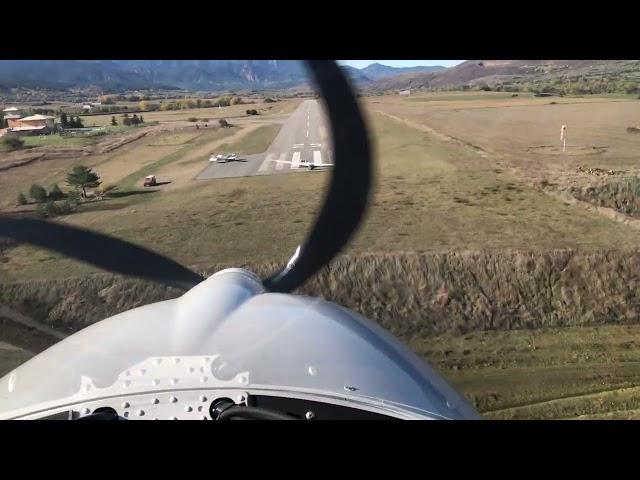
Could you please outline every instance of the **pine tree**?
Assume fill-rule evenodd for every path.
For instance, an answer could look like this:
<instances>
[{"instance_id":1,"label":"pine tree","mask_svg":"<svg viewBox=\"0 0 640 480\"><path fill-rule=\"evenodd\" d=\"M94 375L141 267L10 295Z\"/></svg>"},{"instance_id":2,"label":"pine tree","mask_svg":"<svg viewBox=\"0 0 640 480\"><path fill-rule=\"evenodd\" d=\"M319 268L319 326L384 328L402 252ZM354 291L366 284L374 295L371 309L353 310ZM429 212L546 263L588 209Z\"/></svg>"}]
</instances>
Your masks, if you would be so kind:
<instances>
[{"instance_id":1,"label":"pine tree","mask_svg":"<svg viewBox=\"0 0 640 480\"><path fill-rule=\"evenodd\" d=\"M71 186L82 190L82 197L86 199L86 187L97 187L101 183L99 180L99 176L89 168L85 166L75 166L71 172L67 174L67 184Z\"/></svg>"},{"instance_id":2,"label":"pine tree","mask_svg":"<svg viewBox=\"0 0 640 480\"><path fill-rule=\"evenodd\" d=\"M45 189L41 186L36 184L33 184L30 188L29 195L37 202L44 202L47 198L47 193Z\"/></svg>"},{"instance_id":3,"label":"pine tree","mask_svg":"<svg viewBox=\"0 0 640 480\"><path fill-rule=\"evenodd\" d=\"M54 184L50 190L49 193L49 198L55 200L62 199L64 196L64 194L60 188L57 184Z\"/></svg>"}]
</instances>

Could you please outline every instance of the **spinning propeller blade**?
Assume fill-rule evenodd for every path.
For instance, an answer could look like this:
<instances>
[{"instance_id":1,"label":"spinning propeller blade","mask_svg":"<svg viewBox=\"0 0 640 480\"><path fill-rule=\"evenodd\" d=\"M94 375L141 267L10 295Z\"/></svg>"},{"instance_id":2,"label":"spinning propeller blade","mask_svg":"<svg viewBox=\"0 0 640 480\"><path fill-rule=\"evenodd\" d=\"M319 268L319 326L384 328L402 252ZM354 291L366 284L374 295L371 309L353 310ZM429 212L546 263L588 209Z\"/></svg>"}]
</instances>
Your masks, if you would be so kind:
<instances>
[{"instance_id":1,"label":"spinning propeller blade","mask_svg":"<svg viewBox=\"0 0 640 480\"><path fill-rule=\"evenodd\" d=\"M364 121L351 87L343 72L334 61L308 61L326 104L334 146L335 157L331 180L323 205L307 238L299 249L297 258L285 267L262 281L269 291L287 293L299 287L338 254L348 242L359 226L367 205L372 177L369 142ZM43 220L13 219L0 219L0 236L7 237L19 242L38 246L116 273L136 277L187 290L204 280L202 276L166 257L134 244L100 233Z\"/></svg>"}]
</instances>

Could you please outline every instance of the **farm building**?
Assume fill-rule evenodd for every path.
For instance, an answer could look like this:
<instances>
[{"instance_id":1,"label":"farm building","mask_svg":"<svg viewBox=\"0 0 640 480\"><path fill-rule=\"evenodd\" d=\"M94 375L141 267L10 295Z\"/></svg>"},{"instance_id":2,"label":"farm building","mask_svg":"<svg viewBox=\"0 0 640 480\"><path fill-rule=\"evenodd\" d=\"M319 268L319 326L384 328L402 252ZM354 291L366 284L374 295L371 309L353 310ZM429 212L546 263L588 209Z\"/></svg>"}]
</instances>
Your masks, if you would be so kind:
<instances>
[{"instance_id":1,"label":"farm building","mask_svg":"<svg viewBox=\"0 0 640 480\"><path fill-rule=\"evenodd\" d=\"M16 115L11 115L4 117L7 121L8 131L20 135L48 134L53 132L55 117L39 114L21 118Z\"/></svg>"},{"instance_id":2,"label":"farm building","mask_svg":"<svg viewBox=\"0 0 640 480\"><path fill-rule=\"evenodd\" d=\"M411 90L409 89L402 91L399 92L399 95L404 96L409 96L411 94Z\"/></svg>"}]
</instances>

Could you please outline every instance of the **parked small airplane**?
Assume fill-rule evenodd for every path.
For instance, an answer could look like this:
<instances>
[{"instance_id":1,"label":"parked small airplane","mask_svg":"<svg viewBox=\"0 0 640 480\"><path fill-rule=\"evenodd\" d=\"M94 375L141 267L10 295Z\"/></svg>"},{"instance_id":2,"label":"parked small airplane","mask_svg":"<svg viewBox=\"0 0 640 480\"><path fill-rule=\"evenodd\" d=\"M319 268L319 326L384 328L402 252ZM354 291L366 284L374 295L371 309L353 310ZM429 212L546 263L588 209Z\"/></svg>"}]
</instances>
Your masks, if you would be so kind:
<instances>
[{"instance_id":1,"label":"parked small airplane","mask_svg":"<svg viewBox=\"0 0 640 480\"><path fill-rule=\"evenodd\" d=\"M310 163L305 161L301 161L298 165L299 168L306 168L309 170L313 170L317 168L327 168L335 166L333 165L335 164L325 163ZM279 160L274 160L278 163L281 163L293 165L293 161Z\"/></svg>"},{"instance_id":2,"label":"parked small airplane","mask_svg":"<svg viewBox=\"0 0 640 480\"><path fill-rule=\"evenodd\" d=\"M232 161L238 160L238 156L235 152L230 154L217 154L219 155L211 154L211 155L209 159L210 162L222 163L226 163Z\"/></svg>"}]
</instances>

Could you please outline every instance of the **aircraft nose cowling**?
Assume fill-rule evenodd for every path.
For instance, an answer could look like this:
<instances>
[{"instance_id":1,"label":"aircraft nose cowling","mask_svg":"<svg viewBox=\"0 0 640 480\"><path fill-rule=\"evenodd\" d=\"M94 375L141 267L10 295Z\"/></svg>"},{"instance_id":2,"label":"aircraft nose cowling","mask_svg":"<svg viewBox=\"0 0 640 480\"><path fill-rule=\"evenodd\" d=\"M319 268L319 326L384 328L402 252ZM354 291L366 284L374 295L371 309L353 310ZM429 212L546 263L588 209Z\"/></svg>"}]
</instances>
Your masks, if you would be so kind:
<instances>
[{"instance_id":1,"label":"aircraft nose cowling","mask_svg":"<svg viewBox=\"0 0 640 480\"><path fill-rule=\"evenodd\" d=\"M229 269L216 273L179 298L134 309L99 322L56 344L0 380L0 418L22 418L34 413L103 398L111 399L124 395L140 395L155 391L207 389L239 389L250 394L268 394L329 401L403 418L464 419L479 418L475 411L428 366L388 333L373 323L349 310L319 299L287 294L266 293L259 278L244 269Z\"/></svg>"},{"instance_id":2,"label":"aircraft nose cowling","mask_svg":"<svg viewBox=\"0 0 640 480\"><path fill-rule=\"evenodd\" d=\"M268 389L292 392L311 392L328 397L346 399L361 406L377 407L407 414L411 418L460 419L479 419L474 409L433 370L395 338L378 326L349 310L319 299L285 294L266 293L249 299L223 322L211 338L210 350L217 353L216 364L225 366L218 371L225 373L221 379L228 379L243 375L247 377L246 388ZM212 374L218 375L215 365Z\"/></svg>"}]
</instances>

